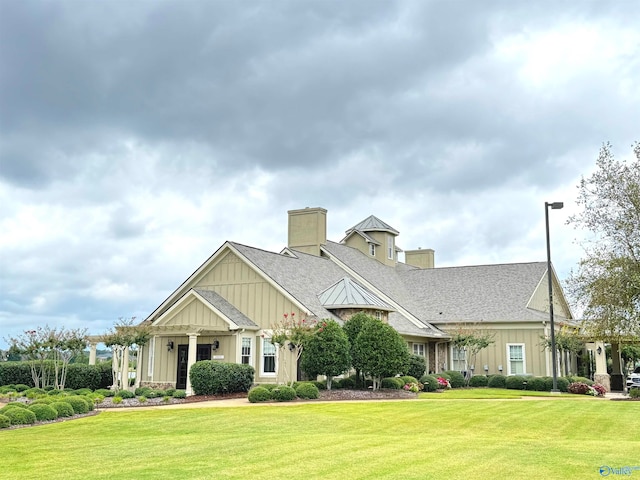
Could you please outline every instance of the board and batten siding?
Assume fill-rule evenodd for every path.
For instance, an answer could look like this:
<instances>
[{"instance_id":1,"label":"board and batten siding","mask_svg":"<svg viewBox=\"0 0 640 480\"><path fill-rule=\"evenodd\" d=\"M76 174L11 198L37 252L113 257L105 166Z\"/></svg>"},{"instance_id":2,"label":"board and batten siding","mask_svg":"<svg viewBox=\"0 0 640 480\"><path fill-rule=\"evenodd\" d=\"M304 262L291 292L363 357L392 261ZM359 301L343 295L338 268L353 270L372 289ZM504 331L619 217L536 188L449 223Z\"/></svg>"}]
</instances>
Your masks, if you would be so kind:
<instances>
[{"instance_id":1,"label":"board and batten siding","mask_svg":"<svg viewBox=\"0 0 640 480\"><path fill-rule=\"evenodd\" d=\"M544 274L543 278L529 301L528 308L549 314L548 276ZM569 319L573 317L563 297L559 292L562 292L562 287L554 278L553 285L553 294L554 317L560 317L563 319Z\"/></svg>"},{"instance_id":2,"label":"board and batten siding","mask_svg":"<svg viewBox=\"0 0 640 480\"><path fill-rule=\"evenodd\" d=\"M483 324L484 330L493 335L493 343L478 353L476 357L474 375L493 374L499 374L508 375L509 369L508 365L507 344L523 344L525 348L525 374L537 376L547 376L546 360L547 352L541 345L544 334L544 328L541 323L519 324ZM484 370L484 365L488 365L488 371ZM502 372L498 369L502 365Z\"/></svg>"},{"instance_id":3,"label":"board and batten siding","mask_svg":"<svg viewBox=\"0 0 640 480\"><path fill-rule=\"evenodd\" d=\"M295 313L300 319L300 309L262 276L240 258L230 251L211 269L198 280L194 288L215 291L240 311L263 329L271 329L275 323L280 322L285 314Z\"/></svg>"}]
</instances>

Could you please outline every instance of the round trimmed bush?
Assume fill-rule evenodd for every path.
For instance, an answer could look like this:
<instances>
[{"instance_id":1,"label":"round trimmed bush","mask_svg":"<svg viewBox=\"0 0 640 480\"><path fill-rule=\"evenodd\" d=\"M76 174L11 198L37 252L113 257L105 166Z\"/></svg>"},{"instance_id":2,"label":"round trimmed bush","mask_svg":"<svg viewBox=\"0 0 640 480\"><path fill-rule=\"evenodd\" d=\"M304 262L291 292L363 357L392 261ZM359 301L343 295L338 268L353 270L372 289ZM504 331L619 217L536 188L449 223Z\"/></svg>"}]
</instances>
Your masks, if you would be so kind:
<instances>
[{"instance_id":1,"label":"round trimmed bush","mask_svg":"<svg viewBox=\"0 0 640 480\"><path fill-rule=\"evenodd\" d=\"M504 376L500 375L493 375L489 377L487 386L490 388L506 388L506 379Z\"/></svg>"},{"instance_id":2,"label":"round trimmed bush","mask_svg":"<svg viewBox=\"0 0 640 480\"><path fill-rule=\"evenodd\" d=\"M4 428L8 428L11 424L11 423L8 417L2 414L0 414L0 429Z\"/></svg>"},{"instance_id":3,"label":"round trimmed bush","mask_svg":"<svg viewBox=\"0 0 640 480\"><path fill-rule=\"evenodd\" d=\"M566 378L562 377L558 378L557 379L557 383L558 389L562 392L567 392L568 390L569 382Z\"/></svg>"},{"instance_id":4,"label":"round trimmed bush","mask_svg":"<svg viewBox=\"0 0 640 480\"><path fill-rule=\"evenodd\" d=\"M425 374L426 368L426 361L425 357L419 355L411 354L409 360L406 371L406 374L415 378L416 379L421 378ZM413 383L411 382L404 382L407 383Z\"/></svg>"},{"instance_id":5,"label":"round trimmed bush","mask_svg":"<svg viewBox=\"0 0 640 480\"><path fill-rule=\"evenodd\" d=\"M143 395L148 397L148 394L154 390L149 387L145 387L139 387L134 390L135 396L139 396Z\"/></svg>"},{"instance_id":6,"label":"round trimmed bush","mask_svg":"<svg viewBox=\"0 0 640 480\"><path fill-rule=\"evenodd\" d=\"M461 388L465 386L465 380L464 375L457 371L446 371L445 373L450 376L449 377L448 379L451 385L451 388Z\"/></svg>"},{"instance_id":7,"label":"round trimmed bush","mask_svg":"<svg viewBox=\"0 0 640 480\"><path fill-rule=\"evenodd\" d=\"M186 391L184 390L175 390L173 393L172 397L176 399L182 399L186 398Z\"/></svg>"},{"instance_id":8,"label":"round trimmed bush","mask_svg":"<svg viewBox=\"0 0 640 480\"><path fill-rule=\"evenodd\" d=\"M123 400L123 399L121 396L117 395L112 398L112 403L116 405L121 404Z\"/></svg>"},{"instance_id":9,"label":"round trimmed bush","mask_svg":"<svg viewBox=\"0 0 640 480\"><path fill-rule=\"evenodd\" d=\"M488 377L484 375L474 375L470 380L469 385L472 387L486 387L488 384Z\"/></svg>"},{"instance_id":10,"label":"round trimmed bush","mask_svg":"<svg viewBox=\"0 0 640 480\"><path fill-rule=\"evenodd\" d=\"M266 402L272 400L271 391L266 388L262 386L258 386L251 389L248 394L248 400L252 403Z\"/></svg>"},{"instance_id":11,"label":"round trimmed bush","mask_svg":"<svg viewBox=\"0 0 640 480\"><path fill-rule=\"evenodd\" d=\"M354 389L356 386L356 382L354 378L352 377L346 377L341 379L337 382L335 382L335 384L337 388L346 389Z\"/></svg>"},{"instance_id":12,"label":"round trimmed bush","mask_svg":"<svg viewBox=\"0 0 640 480\"><path fill-rule=\"evenodd\" d=\"M58 415L56 410L47 404L35 404L35 403L29 406L29 410L35 414L38 421L48 421L56 419Z\"/></svg>"},{"instance_id":13,"label":"round trimmed bush","mask_svg":"<svg viewBox=\"0 0 640 480\"><path fill-rule=\"evenodd\" d=\"M420 383L423 384L423 391L428 392L435 392L439 388L438 384L437 377L433 375L425 375L420 378Z\"/></svg>"},{"instance_id":14,"label":"round trimmed bush","mask_svg":"<svg viewBox=\"0 0 640 480\"><path fill-rule=\"evenodd\" d=\"M138 397L138 401L141 403L145 403L147 402L147 398L143 395L142 395Z\"/></svg>"},{"instance_id":15,"label":"round trimmed bush","mask_svg":"<svg viewBox=\"0 0 640 480\"><path fill-rule=\"evenodd\" d=\"M68 396L63 399L63 402L70 404L75 414L83 414L88 413L89 409L88 403L83 397L79 396Z\"/></svg>"},{"instance_id":16,"label":"round trimmed bush","mask_svg":"<svg viewBox=\"0 0 640 480\"><path fill-rule=\"evenodd\" d=\"M320 390L326 390L327 386L326 387L326 382L318 381L313 381L312 383Z\"/></svg>"},{"instance_id":17,"label":"round trimmed bush","mask_svg":"<svg viewBox=\"0 0 640 480\"><path fill-rule=\"evenodd\" d=\"M12 425L22 425L33 424L36 420L36 414L32 411L27 408L12 407L7 410L2 414L8 418Z\"/></svg>"},{"instance_id":18,"label":"round trimmed bush","mask_svg":"<svg viewBox=\"0 0 640 480\"><path fill-rule=\"evenodd\" d=\"M33 399L39 396L44 395L47 393L44 389L34 387L29 389L24 392L25 396L30 399Z\"/></svg>"},{"instance_id":19,"label":"round trimmed bush","mask_svg":"<svg viewBox=\"0 0 640 480\"><path fill-rule=\"evenodd\" d=\"M115 392L113 390L107 389L97 389L94 393L101 395L105 397L113 397Z\"/></svg>"},{"instance_id":20,"label":"round trimmed bush","mask_svg":"<svg viewBox=\"0 0 640 480\"><path fill-rule=\"evenodd\" d=\"M404 384L400 378L392 377L387 377L382 379L381 386L382 388L391 389L401 389L404 385Z\"/></svg>"},{"instance_id":21,"label":"round trimmed bush","mask_svg":"<svg viewBox=\"0 0 640 480\"><path fill-rule=\"evenodd\" d=\"M65 395L66 393L62 390L56 389L52 389L54 390L49 390L47 393L48 396L54 396Z\"/></svg>"},{"instance_id":22,"label":"round trimmed bush","mask_svg":"<svg viewBox=\"0 0 640 480\"><path fill-rule=\"evenodd\" d=\"M574 394L584 395L588 393L589 391L589 387L586 383L580 382L572 382L568 387L568 392Z\"/></svg>"},{"instance_id":23,"label":"round trimmed bush","mask_svg":"<svg viewBox=\"0 0 640 480\"><path fill-rule=\"evenodd\" d=\"M57 401L49 405L56 410L58 418L65 417L69 417L74 415L73 407L69 403L61 401Z\"/></svg>"},{"instance_id":24,"label":"round trimmed bush","mask_svg":"<svg viewBox=\"0 0 640 480\"><path fill-rule=\"evenodd\" d=\"M520 375L515 375L506 377L506 388L514 390L526 390L528 383L528 378L524 376Z\"/></svg>"},{"instance_id":25,"label":"round trimmed bush","mask_svg":"<svg viewBox=\"0 0 640 480\"><path fill-rule=\"evenodd\" d=\"M546 391L546 382L544 378L538 377L531 377L533 378L529 378L528 382L527 387L526 389L530 391Z\"/></svg>"},{"instance_id":26,"label":"round trimmed bush","mask_svg":"<svg viewBox=\"0 0 640 480\"><path fill-rule=\"evenodd\" d=\"M55 398L47 396L45 396L37 399L32 402L31 405L36 404L44 404L49 405L54 402L59 400Z\"/></svg>"},{"instance_id":27,"label":"round trimmed bush","mask_svg":"<svg viewBox=\"0 0 640 480\"><path fill-rule=\"evenodd\" d=\"M296 388L296 394L299 398L310 399L317 399L319 396L319 391L317 387L311 383L300 383Z\"/></svg>"},{"instance_id":28,"label":"round trimmed bush","mask_svg":"<svg viewBox=\"0 0 640 480\"><path fill-rule=\"evenodd\" d=\"M417 378L413 376L409 375L407 375L399 377L403 384L402 386L412 383L419 383Z\"/></svg>"},{"instance_id":29,"label":"round trimmed bush","mask_svg":"<svg viewBox=\"0 0 640 480\"><path fill-rule=\"evenodd\" d=\"M176 391L176 389L174 388L170 388L166 390L164 394L166 396L173 396L173 395Z\"/></svg>"},{"instance_id":30,"label":"round trimmed bush","mask_svg":"<svg viewBox=\"0 0 640 480\"><path fill-rule=\"evenodd\" d=\"M15 407L20 408L27 409L28 407L25 403L19 402L11 402L7 404L7 405L0 409L0 413L3 413L8 409Z\"/></svg>"},{"instance_id":31,"label":"round trimmed bush","mask_svg":"<svg viewBox=\"0 0 640 480\"><path fill-rule=\"evenodd\" d=\"M118 396L119 396L123 399L130 399L135 398L135 394L134 393L127 390L122 390L118 392Z\"/></svg>"},{"instance_id":32,"label":"round trimmed bush","mask_svg":"<svg viewBox=\"0 0 640 480\"><path fill-rule=\"evenodd\" d=\"M30 389L31 387L27 385L23 384L17 384L14 386L14 390L17 392L24 392Z\"/></svg>"},{"instance_id":33,"label":"round trimmed bush","mask_svg":"<svg viewBox=\"0 0 640 480\"><path fill-rule=\"evenodd\" d=\"M296 398L296 392L293 388L286 385L282 385L277 388L273 389L271 393L274 400L281 402L291 401Z\"/></svg>"},{"instance_id":34,"label":"round trimmed bush","mask_svg":"<svg viewBox=\"0 0 640 480\"><path fill-rule=\"evenodd\" d=\"M634 387L629 390L628 394L630 398L640 398L640 388Z\"/></svg>"},{"instance_id":35,"label":"round trimmed bush","mask_svg":"<svg viewBox=\"0 0 640 480\"><path fill-rule=\"evenodd\" d=\"M86 402L88 406L89 411L93 411L95 402L92 394L88 395L84 395L79 398L83 398Z\"/></svg>"},{"instance_id":36,"label":"round trimmed bush","mask_svg":"<svg viewBox=\"0 0 640 480\"><path fill-rule=\"evenodd\" d=\"M92 393L92 390L88 388L81 388L76 390L75 390L74 394L84 396Z\"/></svg>"}]
</instances>

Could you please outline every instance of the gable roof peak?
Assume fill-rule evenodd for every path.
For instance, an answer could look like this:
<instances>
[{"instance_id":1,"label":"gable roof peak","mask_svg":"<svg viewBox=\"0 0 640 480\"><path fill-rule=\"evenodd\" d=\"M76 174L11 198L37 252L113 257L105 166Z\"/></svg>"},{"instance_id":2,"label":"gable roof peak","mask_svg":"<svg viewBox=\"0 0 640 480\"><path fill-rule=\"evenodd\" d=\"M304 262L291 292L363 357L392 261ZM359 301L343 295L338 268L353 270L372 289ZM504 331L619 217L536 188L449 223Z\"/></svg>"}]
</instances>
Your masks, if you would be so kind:
<instances>
[{"instance_id":1,"label":"gable roof peak","mask_svg":"<svg viewBox=\"0 0 640 480\"><path fill-rule=\"evenodd\" d=\"M386 223L375 216L371 215L360 222L345 232L347 236L351 233L355 231L365 232L378 231L382 231L394 234L395 236L399 235L398 231Z\"/></svg>"}]
</instances>

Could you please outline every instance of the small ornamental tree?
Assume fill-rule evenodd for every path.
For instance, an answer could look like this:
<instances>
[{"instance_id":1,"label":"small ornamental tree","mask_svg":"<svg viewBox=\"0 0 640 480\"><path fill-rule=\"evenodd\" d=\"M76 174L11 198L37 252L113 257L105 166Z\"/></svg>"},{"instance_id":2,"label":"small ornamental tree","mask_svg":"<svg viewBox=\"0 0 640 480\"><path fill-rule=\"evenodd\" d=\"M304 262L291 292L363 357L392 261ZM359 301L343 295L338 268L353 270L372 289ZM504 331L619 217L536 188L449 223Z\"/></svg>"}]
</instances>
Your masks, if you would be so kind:
<instances>
[{"instance_id":1,"label":"small ornamental tree","mask_svg":"<svg viewBox=\"0 0 640 480\"><path fill-rule=\"evenodd\" d=\"M294 311L289 314L285 313L281 321L273 325L272 332L271 341L279 350L279 355L278 370L282 369L285 381L289 386L293 386L295 379L290 378L287 362L288 356L293 356L295 365L297 365L304 348L305 340L311 335L314 330L315 322L304 318L296 318ZM286 351L289 350L290 354Z\"/></svg>"},{"instance_id":2,"label":"small ornamental tree","mask_svg":"<svg viewBox=\"0 0 640 480\"><path fill-rule=\"evenodd\" d=\"M113 380L112 389L116 392L128 387L128 363L125 359L125 353L133 346L142 347L148 343L150 336L149 328L145 325L135 325L135 316L128 319L120 318L112 330L100 338L101 342L112 349L113 357L112 370Z\"/></svg>"},{"instance_id":3,"label":"small ornamental tree","mask_svg":"<svg viewBox=\"0 0 640 480\"><path fill-rule=\"evenodd\" d=\"M332 385L332 377L339 375L347 371L351 364L348 338L342 327L332 320L322 320L316 327L314 334L309 336L306 340L301 362L301 366L304 371L312 376L323 375L327 376L327 389L330 390Z\"/></svg>"},{"instance_id":4,"label":"small ornamental tree","mask_svg":"<svg viewBox=\"0 0 640 480\"><path fill-rule=\"evenodd\" d=\"M475 366L476 357L479 352L490 345L494 343L493 335L472 326L462 325L457 327L452 336L451 343L458 349L463 352L464 356L465 384L468 385L472 375L472 371L469 365Z\"/></svg>"},{"instance_id":5,"label":"small ornamental tree","mask_svg":"<svg viewBox=\"0 0 640 480\"><path fill-rule=\"evenodd\" d=\"M577 330L563 326L559 331L555 332L555 343L557 351L561 353L566 352L576 354L584 348L585 343L583 338ZM545 348L551 350L552 347L551 336L545 337L543 335L541 344ZM560 355L558 356L560 363L560 373L564 372L567 373L568 367L564 362L565 355Z\"/></svg>"},{"instance_id":6,"label":"small ornamental tree","mask_svg":"<svg viewBox=\"0 0 640 480\"><path fill-rule=\"evenodd\" d=\"M392 327L375 318L373 321L365 321L355 341L354 351L358 362L364 373L370 375L373 379L373 390L380 389L382 378L396 375L405 371L409 360L409 351L407 345L401 335Z\"/></svg>"}]
</instances>

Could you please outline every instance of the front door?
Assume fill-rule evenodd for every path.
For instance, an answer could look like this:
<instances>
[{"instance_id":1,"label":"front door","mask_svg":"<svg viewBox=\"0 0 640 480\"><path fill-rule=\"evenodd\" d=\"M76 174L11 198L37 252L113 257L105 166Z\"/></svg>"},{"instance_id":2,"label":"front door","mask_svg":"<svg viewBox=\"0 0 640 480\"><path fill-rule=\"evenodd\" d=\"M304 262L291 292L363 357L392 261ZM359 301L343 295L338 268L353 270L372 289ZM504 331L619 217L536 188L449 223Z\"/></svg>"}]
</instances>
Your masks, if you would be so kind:
<instances>
[{"instance_id":1,"label":"front door","mask_svg":"<svg viewBox=\"0 0 640 480\"><path fill-rule=\"evenodd\" d=\"M186 389L188 370L188 344L184 345L178 345L177 355L178 357L177 373L176 382L176 389L182 390Z\"/></svg>"},{"instance_id":2,"label":"front door","mask_svg":"<svg viewBox=\"0 0 640 480\"><path fill-rule=\"evenodd\" d=\"M189 347L188 343L183 345L178 345L178 360L176 382L176 389L186 389L188 370L188 353ZM198 344L196 352L196 361L211 360L211 344Z\"/></svg>"}]
</instances>

